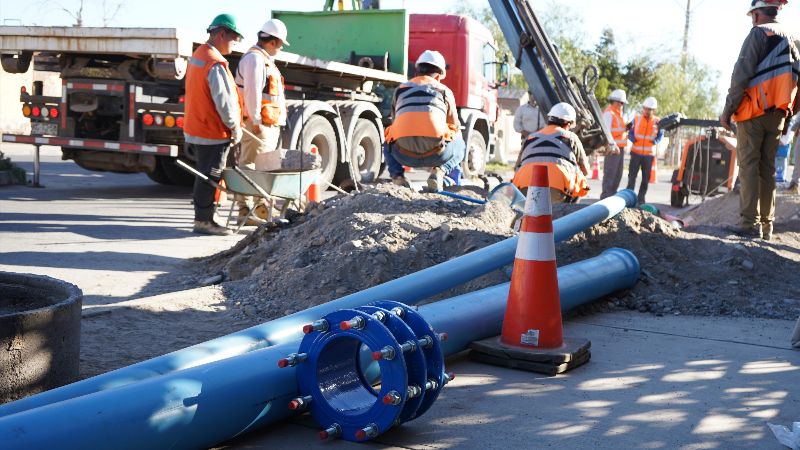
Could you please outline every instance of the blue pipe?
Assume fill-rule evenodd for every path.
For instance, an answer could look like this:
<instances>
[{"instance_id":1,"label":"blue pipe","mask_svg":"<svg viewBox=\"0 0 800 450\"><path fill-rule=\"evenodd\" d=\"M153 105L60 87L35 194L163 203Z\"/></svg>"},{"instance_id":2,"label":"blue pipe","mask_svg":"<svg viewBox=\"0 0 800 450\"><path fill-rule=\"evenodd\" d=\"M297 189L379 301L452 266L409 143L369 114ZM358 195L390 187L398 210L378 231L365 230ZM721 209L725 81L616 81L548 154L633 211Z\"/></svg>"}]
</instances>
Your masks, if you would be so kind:
<instances>
[{"instance_id":1,"label":"blue pipe","mask_svg":"<svg viewBox=\"0 0 800 450\"><path fill-rule=\"evenodd\" d=\"M238 355L258 349L293 341L302 337L301 326L338 309L356 308L378 300L392 299L411 305L469 281L513 262L518 238L513 237L468 254L417 272L300 312L164 355L0 406L0 417L45 405L140 381L153 377ZM615 195L554 221L555 241L560 242L593 225L616 215L624 209L635 205L636 195L633 191L624 190Z\"/></svg>"},{"instance_id":2,"label":"blue pipe","mask_svg":"<svg viewBox=\"0 0 800 450\"><path fill-rule=\"evenodd\" d=\"M299 348L299 340L277 346L257 350L234 357L152 378L136 383L87 395L0 418L0 442L5 447L19 450L58 448L63 450L169 448L174 449L207 448L262 426L274 423L292 415L287 403L298 395L294 368L279 369L276 361ZM509 284L503 284L420 307L419 311L437 330L449 332L449 340L442 343L446 356L465 350L469 342L499 334ZM558 269L562 311L620 290L632 287L639 277L639 265L635 256L626 250L611 249L594 258Z\"/></svg>"},{"instance_id":3,"label":"blue pipe","mask_svg":"<svg viewBox=\"0 0 800 450\"><path fill-rule=\"evenodd\" d=\"M486 200L479 199L459 194L447 191L438 191L438 194L456 199L478 204L485 204Z\"/></svg>"}]
</instances>

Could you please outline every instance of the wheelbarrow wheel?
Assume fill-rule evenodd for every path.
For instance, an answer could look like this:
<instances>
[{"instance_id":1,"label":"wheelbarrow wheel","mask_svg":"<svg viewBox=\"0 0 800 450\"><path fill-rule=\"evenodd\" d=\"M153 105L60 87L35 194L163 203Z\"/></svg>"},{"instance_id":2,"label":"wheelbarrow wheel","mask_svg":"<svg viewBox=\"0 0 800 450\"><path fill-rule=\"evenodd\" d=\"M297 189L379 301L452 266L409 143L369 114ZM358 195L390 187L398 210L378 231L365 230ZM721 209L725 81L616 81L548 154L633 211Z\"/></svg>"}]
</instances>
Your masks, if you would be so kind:
<instances>
[{"instance_id":1,"label":"wheelbarrow wheel","mask_svg":"<svg viewBox=\"0 0 800 450\"><path fill-rule=\"evenodd\" d=\"M321 179L331 183L337 168L338 156L337 152L338 148L335 131L330 122L322 116L318 115L314 115L306 121L303 132L303 138L301 148L305 150L310 149L312 145L316 147L322 160L322 166Z\"/></svg>"}]
</instances>

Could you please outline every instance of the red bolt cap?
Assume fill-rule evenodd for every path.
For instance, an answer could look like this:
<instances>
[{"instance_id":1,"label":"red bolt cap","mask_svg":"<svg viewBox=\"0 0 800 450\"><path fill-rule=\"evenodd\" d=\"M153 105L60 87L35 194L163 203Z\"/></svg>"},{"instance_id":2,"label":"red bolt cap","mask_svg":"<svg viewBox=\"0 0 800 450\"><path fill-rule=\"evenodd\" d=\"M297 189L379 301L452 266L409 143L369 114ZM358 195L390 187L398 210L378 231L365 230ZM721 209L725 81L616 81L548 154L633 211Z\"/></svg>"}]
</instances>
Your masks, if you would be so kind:
<instances>
[{"instance_id":1,"label":"red bolt cap","mask_svg":"<svg viewBox=\"0 0 800 450\"><path fill-rule=\"evenodd\" d=\"M449 372L448 375L450 379L451 380L455 379L455 373L453 372Z\"/></svg>"},{"instance_id":2,"label":"red bolt cap","mask_svg":"<svg viewBox=\"0 0 800 450\"><path fill-rule=\"evenodd\" d=\"M343 330L349 330L351 327L348 321L342 321L340 324L340 329Z\"/></svg>"},{"instance_id":3,"label":"red bolt cap","mask_svg":"<svg viewBox=\"0 0 800 450\"><path fill-rule=\"evenodd\" d=\"M387 405L392 404L394 400L393 396L390 394L386 394L383 398L383 403Z\"/></svg>"},{"instance_id":4,"label":"red bolt cap","mask_svg":"<svg viewBox=\"0 0 800 450\"><path fill-rule=\"evenodd\" d=\"M440 340L443 341L447 341L449 337L448 333L445 332L440 334Z\"/></svg>"},{"instance_id":5,"label":"red bolt cap","mask_svg":"<svg viewBox=\"0 0 800 450\"><path fill-rule=\"evenodd\" d=\"M305 334L309 334L314 331L314 329L313 325L309 324L308 324L304 326L303 327L303 333Z\"/></svg>"},{"instance_id":6,"label":"red bolt cap","mask_svg":"<svg viewBox=\"0 0 800 450\"><path fill-rule=\"evenodd\" d=\"M372 358L374 361L378 361L383 359L383 356L381 352L379 351L374 351L376 352L372 352Z\"/></svg>"},{"instance_id":7,"label":"red bolt cap","mask_svg":"<svg viewBox=\"0 0 800 450\"><path fill-rule=\"evenodd\" d=\"M355 435L356 439L361 440L363 440L367 438L367 432L362 429L360 429L356 431Z\"/></svg>"},{"instance_id":8,"label":"red bolt cap","mask_svg":"<svg viewBox=\"0 0 800 450\"><path fill-rule=\"evenodd\" d=\"M290 410L295 410L299 409L301 405L299 401L297 400L293 400L291 401L290 401L288 406Z\"/></svg>"},{"instance_id":9,"label":"red bolt cap","mask_svg":"<svg viewBox=\"0 0 800 450\"><path fill-rule=\"evenodd\" d=\"M319 435L320 440L325 440L329 438L330 437L328 432L325 430L321 430L323 431L320 431L318 435Z\"/></svg>"},{"instance_id":10,"label":"red bolt cap","mask_svg":"<svg viewBox=\"0 0 800 450\"><path fill-rule=\"evenodd\" d=\"M280 368L284 368L288 366L289 364L288 360L284 358L279 360L278 361L278 367Z\"/></svg>"}]
</instances>

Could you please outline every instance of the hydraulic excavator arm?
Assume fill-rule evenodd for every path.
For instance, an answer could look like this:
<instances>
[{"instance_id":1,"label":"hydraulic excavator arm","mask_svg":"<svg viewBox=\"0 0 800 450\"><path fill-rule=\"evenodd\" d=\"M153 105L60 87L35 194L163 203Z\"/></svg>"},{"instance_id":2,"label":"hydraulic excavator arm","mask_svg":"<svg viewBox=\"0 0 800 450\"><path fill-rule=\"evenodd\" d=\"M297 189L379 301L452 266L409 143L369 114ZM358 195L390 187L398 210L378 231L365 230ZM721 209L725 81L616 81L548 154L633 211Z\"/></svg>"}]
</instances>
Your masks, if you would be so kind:
<instances>
[{"instance_id":1,"label":"hydraulic excavator arm","mask_svg":"<svg viewBox=\"0 0 800 450\"><path fill-rule=\"evenodd\" d=\"M580 81L567 73L559 57L556 49L544 31L527 0L489 0L490 5L510 48L516 57L516 65L522 72L541 111L545 114L555 103L566 102L575 107L578 115L575 132L580 137L587 154L604 150L610 143L609 139L610 133L603 120L599 104L593 93L598 77L597 68L593 66L587 67Z\"/></svg>"}]
</instances>

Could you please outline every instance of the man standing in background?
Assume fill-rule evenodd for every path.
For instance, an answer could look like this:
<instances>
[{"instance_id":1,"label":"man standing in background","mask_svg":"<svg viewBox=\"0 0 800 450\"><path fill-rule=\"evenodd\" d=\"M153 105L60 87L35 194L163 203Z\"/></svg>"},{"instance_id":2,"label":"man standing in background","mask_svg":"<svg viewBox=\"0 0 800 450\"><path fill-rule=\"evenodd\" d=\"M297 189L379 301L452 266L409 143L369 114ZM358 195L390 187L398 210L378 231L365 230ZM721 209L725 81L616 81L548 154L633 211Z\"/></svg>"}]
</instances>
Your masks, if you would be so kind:
<instances>
[{"instance_id":1,"label":"man standing in background","mask_svg":"<svg viewBox=\"0 0 800 450\"><path fill-rule=\"evenodd\" d=\"M528 91L529 98L527 103L520 105L515 112L514 117L514 130L521 134L521 142L523 146L529 135L538 131L547 125L539 109L536 105L532 90Z\"/></svg>"},{"instance_id":2,"label":"man standing in background","mask_svg":"<svg viewBox=\"0 0 800 450\"><path fill-rule=\"evenodd\" d=\"M653 97L647 97L642 104L642 113L636 116L630 125L629 138L633 143L631 150L629 169L629 177L627 189L634 190L637 177L641 171L642 179L637 198L637 205L644 204L654 160L656 156L656 148L663 136L663 131L658 127L659 119L654 113L657 108L657 100Z\"/></svg>"},{"instance_id":3,"label":"man standing in background","mask_svg":"<svg viewBox=\"0 0 800 450\"><path fill-rule=\"evenodd\" d=\"M611 133L611 141L609 153L605 155L603 174L601 199L614 195L618 191L622 176L624 164L625 152L628 143L627 128L623 116L623 110L624 106L627 102L626 92L621 89L616 89L608 96L609 106L604 110L603 119L607 127Z\"/></svg>"}]
</instances>

